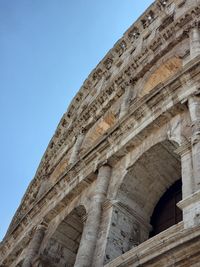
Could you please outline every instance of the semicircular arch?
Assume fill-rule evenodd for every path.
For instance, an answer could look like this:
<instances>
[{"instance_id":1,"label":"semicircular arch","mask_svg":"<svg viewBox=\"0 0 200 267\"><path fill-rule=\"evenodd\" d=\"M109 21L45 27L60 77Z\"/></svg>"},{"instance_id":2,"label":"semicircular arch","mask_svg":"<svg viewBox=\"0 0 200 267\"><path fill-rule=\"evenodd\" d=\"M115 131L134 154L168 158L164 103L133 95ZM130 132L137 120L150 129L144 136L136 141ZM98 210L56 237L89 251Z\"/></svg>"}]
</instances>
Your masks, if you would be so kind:
<instances>
[{"instance_id":1,"label":"semicircular arch","mask_svg":"<svg viewBox=\"0 0 200 267\"><path fill-rule=\"evenodd\" d=\"M59 217L57 224L56 222L57 227L54 227L54 231L48 234L48 237L46 238L46 242L44 242L41 252L41 260L44 266L66 266L64 265L67 261L69 267L75 266L74 265L81 238L83 231L84 223L87 214L86 209L83 205L79 205L69 212L64 219L61 215L62 221Z\"/></svg>"},{"instance_id":2,"label":"semicircular arch","mask_svg":"<svg viewBox=\"0 0 200 267\"><path fill-rule=\"evenodd\" d=\"M181 178L181 164L179 156L173 151L178 147L178 144L170 141L166 140L156 144L152 146L142 154L128 170L121 183L117 191L116 199L130 207L138 212L140 216L149 222L155 206L159 199L170 186L179 179Z\"/></svg>"},{"instance_id":3,"label":"semicircular arch","mask_svg":"<svg viewBox=\"0 0 200 267\"><path fill-rule=\"evenodd\" d=\"M183 65L183 56L184 52L187 48L187 41L183 41L181 50L180 47L175 47L174 49L163 56L158 60L155 63L146 73L139 81L137 93L138 93L138 97L142 97L148 94L155 88L161 84L165 83L167 81L182 69Z\"/></svg>"},{"instance_id":4,"label":"semicircular arch","mask_svg":"<svg viewBox=\"0 0 200 267\"><path fill-rule=\"evenodd\" d=\"M153 147L160 143L166 143L170 144L174 146L174 149L179 147L185 139L184 138L181 133L181 127L182 127L180 122L181 118L178 118L174 117L166 124L161 127L156 131L155 131L147 136L145 140L131 151L124 157L124 163L122 163L123 167L119 169L121 169L120 176L113 169L113 177L118 176L119 178L117 182L115 182L115 187L113 191L112 183L111 181L111 185L112 193L109 189L109 194L111 199L116 199L116 196L118 191L126 176L129 171L134 165L142 156L143 155ZM177 131L173 131L176 126ZM180 127L180 129L177 128ZM178 126L176 125L179 124Z\"/></svg>"}]
</instances>

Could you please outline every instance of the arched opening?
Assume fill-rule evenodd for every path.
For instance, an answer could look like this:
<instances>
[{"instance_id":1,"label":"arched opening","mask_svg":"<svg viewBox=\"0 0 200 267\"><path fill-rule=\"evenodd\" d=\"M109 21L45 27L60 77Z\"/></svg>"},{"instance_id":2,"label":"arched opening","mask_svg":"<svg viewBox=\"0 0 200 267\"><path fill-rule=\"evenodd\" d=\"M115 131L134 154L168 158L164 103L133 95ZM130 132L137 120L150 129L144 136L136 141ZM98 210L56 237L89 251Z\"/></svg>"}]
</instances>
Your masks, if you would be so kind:
<instances>
[{"instance_id":1,"label":"arched opening","mask_svg":"<svg viewBox=\"0 0 200 267\"><path fill-rule=\"evenodd\" d=\"M174 152L178 146L176 143L169 141L163 141L153 146L145 152L142 155L128 170L118 190L113 208L112 217L110 225L109 234L106 250L105 263L110 261L134 247L147 240L152 229L151 222L151 218L154 210L157 204L166 191L171 193L171 185L174 190L173 184L179 184L178 190L181 187L179 182L177 182L181 176L181 157ZM172 220L169 225L166 223L164 230L173 225ZM174 193L173 197L176 198L176 189ZM167 208L167 204L163 207ZM178 196L176 200L178 202Z\"/></svg>"},{"instance_id":2,"label":"arched opening","mask_svg":"<svg viewBox=\"0 0 200 267\"><path fill-rule=\"evenodd\" d=\"M82 145L82 149L87 149L93 146L91 145L93 144L105 134L116 122L116 117L113 111L109 111L95 123L87 133Z\"/></svg>"},{"instance_id":3,"label":"arched opening","mask_svg":"<svg viewBox=\"0 0 200 267\"><path fill-rule=\"evenodd\" d=\"M183 215L182 216L182 211L177 207L177 203L182 200L182 182L180 178L177 182L176 182L166 191L157 204L152 215L151 220L152 230L150 233L150 237L154 236L174 225L182 221Z\"/></svg>"},{"instance_id":4,"label":"arched opening","mask_svg":"<svg viewBox=\"0 0 200 267\"><path fill-rule=\"evenodd\" d=\"M157 85L165 82L178 72L182 67L182 60L177 56L175 56L171 58L164 62L161 62L159 66L150 76L145 83L142 91L140 94L141 97L150 93L152 89L156 87Z\"/></svg>"},{"instance_id":5,"label":"arched opening","mask_svg":"<svg viewBox=\"0 0 200 267\"><path fill-rule=\"evenodd\" d=\"M83 206L79 206L79 207L74 209L60 224L54 233L51 237L47 245L42 254L41 261L42 262L41 266L56 267L65 267L63 266L73 267L74 265L80 242L83 230L83 221L87 212Z\"/></svg>"}]
</instances>

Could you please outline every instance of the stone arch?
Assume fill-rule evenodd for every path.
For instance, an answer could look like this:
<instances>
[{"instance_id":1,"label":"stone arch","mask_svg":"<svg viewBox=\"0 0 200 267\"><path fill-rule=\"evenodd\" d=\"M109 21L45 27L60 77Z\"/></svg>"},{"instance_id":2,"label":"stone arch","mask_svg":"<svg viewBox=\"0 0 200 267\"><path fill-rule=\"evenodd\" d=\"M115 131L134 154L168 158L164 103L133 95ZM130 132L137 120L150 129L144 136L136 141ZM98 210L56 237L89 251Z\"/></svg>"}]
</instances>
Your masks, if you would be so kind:
<instances>
[{"instance_id":1,"label":"stone arch","mask_svg":"<svg viewBox=\"0 0 200 267\"><path fill-rule=\"evenodd\" d=\"M48 240L43 249L41 253L41 258L40 260L44 266L55 267L63 267L67 266L70 267L74 266L75 261L81 238L83 230L85 218L86 218L86 210L84 206L80 205L72 210L59 224L54 232Z\"/></svg>"},{"instance_id":2,"label":"stone arch","mask_svg":"<svg viewBox=\"0 0 200 267\"><path fill-rule=\"evenodd\" d=\"M148 74L148 76L143 83L143 87L141 91L139 92L139 96L142 97L145 95L149 94L153 89L154 88L160 84L164 83L166 81L175 75L182 67L182 59L178 56L174 56L162 62L159 62L159 66L158 63Z\"/></svg>"},{"instance_id":3,"label":"stone arch","mask_svg":"<svg viewBox=\"0 0 200 267\"><path fill-rule=\"evenodd\" d=\"M149 94L152 90L161 84L164 83L168 80L176 75L182 68L184 64L184 56L187 52L188 48L188 40L186 39L187 40L183 40L181 45L181 49L180 50L180 46L176 46L166 54L154 63L153 65L138 82L137 85L137 93L138 97L142 97Z\"/></svg>"},{"instance_id":4,"label":"stone arch","mask_svg":"<svg viewBox=\"0 0 200 267\"><path fill-rule=\"evenodd\" d=\"M172 141L166 140L158 140L158 143L153 144L140 155L128 169L117 191L113 205L112 216L110 224L109 235L106 250L106 256L105 263L115 258L148 239L151 229L150 220L157 203L162 196L172 184L181 178L181 159L175 152L179 145Z\"/></svg>"},{"instance_id":5,"label":"stone arch","mask_svg":"<svg viewBox=\"0 0 200 267\"><path fill-rule=\"evenodd\" d=\"M190 119L187 112L185 112L181 115L178 115L172 118L165 124L158 129L148 134L145 139L126 154L121 159L113 169L113 173L108 191L109 198L113 200L117 198L117 193L126 176L129 171L140 158L143 155L154 146L160 143L170 141L168 142L175 145L173 146L177 148L180 146L186 141L189 140L190 132L190 128L188 134L188 126L190 123Z\"/></svg>"},{"instance_id":6,"label":"stone arch","mask_svg":"<svg viewBox=\"0 0 200 267\"><path fill-rule=\"evenodd\" d=\"M83 150L90 148L96 142L115 124L117 120L116 117L115 112L116 111L110 110L96 122L87 133L83 142L82 147Z\"/></svg>"},{"instance_id":7,"label":"stone arch","mask_svg":"<svg viewBox=\"0 0 200 267\"><path fill-rule=\"evenodd\" d=\"M134 207L141 209L143 209L139 211L142 217L149 220L150 217L157 202L165 191L177 180L181 177L181 164L179 156L173 151L178 147L178 144L168 140L157 143L145 152L134 164L128 171L118 191L117 195L117 199L126 201L123 197L129 197L134 202ZM132 206L131 200L128 205ZM148 195L149 200L145 199ZM168 166L166 166L166 161Z\"/></svg>"}]
</instances>

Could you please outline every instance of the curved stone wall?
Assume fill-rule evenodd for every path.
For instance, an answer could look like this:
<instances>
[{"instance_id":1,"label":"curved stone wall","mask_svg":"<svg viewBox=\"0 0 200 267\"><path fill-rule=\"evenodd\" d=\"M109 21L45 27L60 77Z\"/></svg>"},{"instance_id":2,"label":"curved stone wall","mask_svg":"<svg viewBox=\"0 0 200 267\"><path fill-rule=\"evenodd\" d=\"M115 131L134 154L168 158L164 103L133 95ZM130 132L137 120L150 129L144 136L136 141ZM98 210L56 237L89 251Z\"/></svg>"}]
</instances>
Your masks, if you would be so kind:
<instances>
[{"instance_id":1,"label":"curved stone wall","mask_svg":"<svg viewBox=\"0 0 200 267\"><path fill-rule=\"evenodd\" d=\"M36 173L23 198L21 204L14 217L0 248L0 264L4 266L41 266L42 262L51 262L51 256L59 251L60 259L51 266L60 266L68 260L72 266L81 267L85 266L102 267L106 262L110 266L132 266L117 260L110 261L123 254L133 261L133 257L124 253L130 250L135 255L134 248L147 240L150 229L150 217L157 202L168 187L181 176L183 185L183 199L180 206L183 211L184 229L199 226L198 192L200 183L199 170L200 144L199 140L200 102L199 96L200 82L200 0L156 0L145 12L124 34L88 77L63 116L49 144ZM69 222L74 217L77 222L72 239L77 249L67 251L69 247L61 248L62 242L67 243L71 234L66 230L72 226ZM78 207L84 207L84 216L79 216ZM149 264L145 257L144 266L158 266ZM191 239L195 236L189 233L187 237ZM132 234L131 240L127 241L127 236ZM54 252L48 254L48 246ZM128 222L123 224L121 218ZM60 235L60 231L65 233ZM169 232L173 236L174 232ZM133 223L134 227L129 226Z\"/></svg>"}]
</instances>

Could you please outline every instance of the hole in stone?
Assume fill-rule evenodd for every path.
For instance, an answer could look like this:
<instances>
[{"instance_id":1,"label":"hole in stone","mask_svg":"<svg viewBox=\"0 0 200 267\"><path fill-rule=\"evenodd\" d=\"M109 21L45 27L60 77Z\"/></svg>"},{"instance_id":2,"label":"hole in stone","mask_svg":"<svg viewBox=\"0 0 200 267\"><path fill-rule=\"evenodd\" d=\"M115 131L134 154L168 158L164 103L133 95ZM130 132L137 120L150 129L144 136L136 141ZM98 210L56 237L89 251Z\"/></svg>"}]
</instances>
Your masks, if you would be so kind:
<instances>
[{"instance_id":1,"label":"hole in stone","mask_svg":"<svg viewBox=\"0 0 200 267\"><path fill-rule=\"evenodd\" d=\"M106 255L106 259L108 259L109 261L110 257L107 253Z\"/></svg>"}]
</instances>

